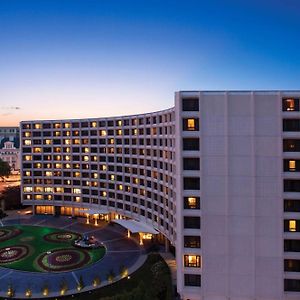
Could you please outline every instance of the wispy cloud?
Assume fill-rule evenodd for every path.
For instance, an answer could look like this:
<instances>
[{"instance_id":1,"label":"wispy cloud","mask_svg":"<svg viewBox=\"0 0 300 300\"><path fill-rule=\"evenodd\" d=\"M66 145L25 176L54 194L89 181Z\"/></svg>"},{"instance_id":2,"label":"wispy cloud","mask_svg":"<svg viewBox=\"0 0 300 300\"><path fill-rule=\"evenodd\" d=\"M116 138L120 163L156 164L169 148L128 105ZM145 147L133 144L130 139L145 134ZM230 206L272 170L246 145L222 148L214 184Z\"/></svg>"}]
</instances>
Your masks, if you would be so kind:
<instances>
[{"instance_id":1,"label":"wispy cloud","mask_svg":"<svg viewBox=\"0 0 300 300\"><path fill-rule=\"evenodd\" d=\"M21 108L22 107L14 106L10 106L8 107L1 107L1 110L20 110Z\"/></svg>"}]
</instances>

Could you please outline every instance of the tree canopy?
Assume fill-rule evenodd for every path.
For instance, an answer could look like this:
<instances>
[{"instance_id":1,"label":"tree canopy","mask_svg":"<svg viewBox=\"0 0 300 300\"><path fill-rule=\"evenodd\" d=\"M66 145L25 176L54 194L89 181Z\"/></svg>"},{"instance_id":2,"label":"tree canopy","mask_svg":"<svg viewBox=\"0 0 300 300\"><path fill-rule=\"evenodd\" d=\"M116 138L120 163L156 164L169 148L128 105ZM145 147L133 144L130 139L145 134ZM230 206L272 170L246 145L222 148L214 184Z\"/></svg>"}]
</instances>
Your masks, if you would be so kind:
<instances>
[{"instance_id":1,"label":"tree canopy","mask_svg":"<svg viewBox=\"0 0 300 300\"><path fill-rule=\"evenodd\" d=\"M11 169L8 163L4 161L0 158L0 177L4 182L6 176L7 178L11 173Z\"/></svg>"}]
</instances>

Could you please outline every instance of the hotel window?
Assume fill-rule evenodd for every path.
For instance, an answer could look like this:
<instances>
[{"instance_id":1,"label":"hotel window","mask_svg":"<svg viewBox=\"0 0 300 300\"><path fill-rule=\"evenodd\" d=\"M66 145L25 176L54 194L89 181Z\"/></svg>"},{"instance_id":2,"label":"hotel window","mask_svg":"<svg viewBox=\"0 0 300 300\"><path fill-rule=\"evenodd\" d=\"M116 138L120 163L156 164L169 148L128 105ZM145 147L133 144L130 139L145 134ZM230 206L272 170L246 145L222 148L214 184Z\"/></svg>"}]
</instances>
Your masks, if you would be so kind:
<instances>
[{"instance_id":1,"label":"hotel window","mask_svg":"<svg viewBox=\"0 0 300 300\"><path fill-rule=\"evenodd\" d=\"M184 177L183 180L184 190L200 190L200 178L198 177Z\"/></svg>"},{"instance_id":2,"label":"hotel window","mask_svg":"<svg viewBox=\"0 0 300 300\"><path fill-rule=\"evenodd\" d=\"M287 252L300 252L300 240L296 240L288 239L286 240L284 240L284 251Z\"/></svg>"},{"instance_id":3,"label":"hotel window","mask_svg":"<svg viewBox=\"0 0 300 300\"><path fill-rule=\"evenodd\" d=\"M200 209L200 198L198 197L184 197L184 209Z\"/></svg>"},{"instance_id":4,"label":"hotel window","mask_svg":"<svg viewBox=\"0 0 300 300\"><path fill-rule=\"evenodd\" d=\"M300 171L300 160L290 159L284 159L284 166L283 171L286 172L293 172L298 171L296 172Z\"/></svg>"},{"instance_id":5,"label":"hotel window","mask_svg":"<svg viewBox=\"0 0 300 300\"><path fill-rule=\"evenodd\" d=\"M283 111L299 111L299 99L293 98L284 98L282 101L283 107Z\"/></svg>"},{"instance_id":6,"label":"hotel window","mask_svg":"<svg viewBox=\"0 0 300 300\"><path fill-rule=\"evenodd\" d=\"M200 287L201 285L201 277L200 275L192 274L184 274L184 285L187 286L196 286Z\"/></svg>"},{"instance_id":7,"label":"hotel window","mask_svg":"<svg viewBox=\"0 0 300 300\"><path fill-rule=\"evenodd\" d=\"M200 236L184 236L184 247L187 248L200 248L201 246L201 241Z\"/></svg>"},{"instance_id":8,"label":"hotel window","mask_svg":"<svg viewBox=\"0 0 300 300\"><path fill-rule=\"evenodd\" d=\"M198 158L183 158L183 169L186 170L200 170L200 159Z\"/></svg>"},{"instance_id":9,"label":"hotel window","mask_svg":"<svg viewBox=\"0 0 300 300\"><path fill-rule=\"evenodd\" d=\"M184 255L184 266L187 267L192 267L201 268L201 257L198 255Z\"/></svg>"},{"instance_id":10,"label":"hotel window","mask_svg":"<svg viewBox=\"0 0 300 300\"><path fill-rule=\"evenodd\" d=\"M183 98L182 101L182 111L199 111L199 99L197 98Z\"/></svg>"},{"instance_id":11,"label":"hotel window","mask_svg":"<svg viewBox=\"0 0 300 300\"><path fill-rule=\"evenodd\" d=\"M284 262L284 271L287 272L300 272L300 260L296 259L285 259Z\"/></svg>"},{"instance_id":12,"label":"hotel window","mask_svg":"<svg viewBox=\"0 0 300 300\"><path fill-rule=\"evenodd\" d=\"M283 131L288 132L299 132L300 130L300 119L284 119L283 122Z\"/></svg>"},{"instance_id":13,"label":"hotel window","mask_svg":"<svg viewBox=\"0 0 300 300\"><path fill-rule=\"evenodd\" d=\"M300 152L300 140L298 139L284 139L283 142L283 151L286 152Z\"/></svg>"},{"instance_id":14,"label":"hotel window","mask_svg":"<svg viewBox=\"0 0 300 300\"><path fill-rule=\"evenodd\" d=\"M185 216L184 219L184 228L199 229L200 229L200 217L191 217Z\"/></svg>"},{"instance_id":15,"label":"hotel window","mask_svg":"<svg viewBox=\"0 0 300 300\"><path fill-rule=\"evenodd\" d=\"M287 212L300 212L300 199L285 199L284 202L284 211Z\"/></svg>"},{"instance_id":16,"label":"hotel window","mask_svg":"<svg viewBox=\"0 0 300 300\"><path fill-rule=\"evenodd\" d=\"M81 194L81 189L77 188L73 188L73 193L76 194Z\"/></svg>"},{"instance_id":17,"label":"hotel window","mask_svg":"<svg viewBox=\"0 0 300 300\"><path fill-rule=\"evenodd\" d=\"M284 291L287 291L300 292L300 279L284 279Z\"/></svg>"},{"instance_id":18,"label":"hotel window","mask_svg":"<svg viewBox=\"0 0 300 300\"><path fill-rule=\"evenodd\" d=\"M284 220L284 232L300 232L300 221L298 220L293 219L287 220L288 219Z\"/></svg>"},{"instance_id":19,"label":"hotel window","mask_svg":"<svg viewBox=\"0 0 300 300\"><path fill-rule=\"evenodd\" d=\"M200 149L199 142L199 138L183 138L183 150L190 151L198 151Z\"/></svg>"},{"instance_id":20,"label":"hotel window","mask_svg":"<svg viewBox=\"0 0 300 300\"><path fill-rule=\"evenodd\" d=\"M23 190L25 193L32 192L33 191L32 187L24 187Z\"/></svg>"},{"instance_id":21,"label":"hotel window","mask_svg":"<svg viewBox=\"0 0 300 300\"><path fill-rule=\"evenodd\" d=\"M300 180L286 179L284 179L284 192L295 192L299 193L300 191Z\"/></svg>"},{"instance_id":22,"label":"hotel window","mask_svg":"<svg viewBox=\"0 0 300 300\"><path fill-rule=\"evenodd\" d=\"M24 140L24 145L28 146L32 144L31 140Z\"/></svg>"},{"instance_id":23,"label":"hotel window","mask_svg":"<svg viewBox=\"0 0 300 300\"><path fill-rule=\"evenodd\" d=\"M34 124L34 129L41 129L42 125L41 127L41 124Z\"/></svg>"},{"instance_id":24,"label":"hotel window","mask_svg":"<svg viewBox=\"0 0 300 300\"><path fill-rule=\"evenodd\" d=\"M197 118L184 118L183 121L183 131L198 131L199 129L199 119Z\"/></svg>"}]
</instances>

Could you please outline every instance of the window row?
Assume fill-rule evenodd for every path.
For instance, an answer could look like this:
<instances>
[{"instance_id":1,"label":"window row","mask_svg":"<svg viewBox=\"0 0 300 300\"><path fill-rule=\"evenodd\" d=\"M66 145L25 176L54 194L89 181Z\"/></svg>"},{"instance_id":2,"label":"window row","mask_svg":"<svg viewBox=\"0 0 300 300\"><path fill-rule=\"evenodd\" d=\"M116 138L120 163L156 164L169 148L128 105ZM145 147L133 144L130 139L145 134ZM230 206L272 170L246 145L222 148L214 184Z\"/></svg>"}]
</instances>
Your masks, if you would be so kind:
<instances>
[{"instance_id":1,"label":"window row","mask_svg":"<svg viewBox=\"0 0 300 300\"><path fill-rule=\"evenodd\" d=\"M64 128L68 129L69 128L82 128L113 127L130 126L143 125L147 125L163 123L172 122L174 119L174 114L172 113L162 115L145 117L140 117L128 119L107 120L91 121L84 121L78 122L74 121L68 122L63 122L49 123L45 122L41 123L22 123L22 129L48 129L52 128L57 129Z\"/></svg>"}]
</instances>

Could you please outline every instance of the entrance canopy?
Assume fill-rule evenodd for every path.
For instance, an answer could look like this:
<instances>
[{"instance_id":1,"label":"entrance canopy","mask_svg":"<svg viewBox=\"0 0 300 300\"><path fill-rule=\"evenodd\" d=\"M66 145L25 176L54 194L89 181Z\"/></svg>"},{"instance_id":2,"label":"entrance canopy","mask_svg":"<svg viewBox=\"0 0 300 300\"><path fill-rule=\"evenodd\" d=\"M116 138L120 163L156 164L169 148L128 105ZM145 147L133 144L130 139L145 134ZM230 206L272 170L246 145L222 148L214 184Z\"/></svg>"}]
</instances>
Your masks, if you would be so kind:
<instances>
[{"instance_id":1,"label":"entrance canopy","mask_svg":"<svg viewBox=\"0 0 300 300\"><path fill-rule=\"evenodd\" d=\"M112 220L112 222L116 223L122 226L130 231L130 232L135 233L139 232L146 233L154 234L158 234L159 232L152 227L144 223L133 220L115 219L116 220Z\"/></svg>"},{"instance_id":2,"label":"entrance canopy","mask_svg":"<svg viewBox=\"0 0 300 300\"><path fill-rule=\"evenodd\" d=\"M81 213L83 213L91 215L106 214L110 213L109 212L107 209L85 209L87 210L82 209L78 211Z\"/></svg>"}]
</instances>

